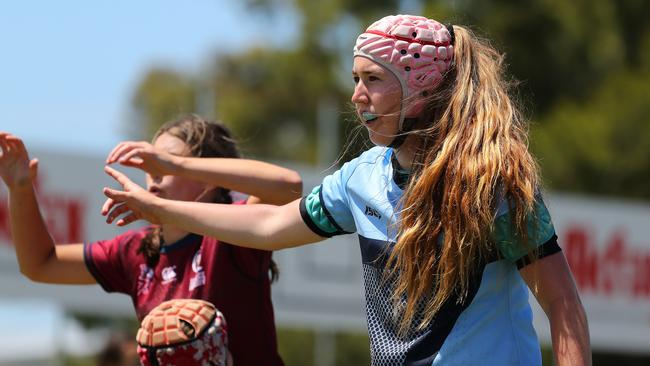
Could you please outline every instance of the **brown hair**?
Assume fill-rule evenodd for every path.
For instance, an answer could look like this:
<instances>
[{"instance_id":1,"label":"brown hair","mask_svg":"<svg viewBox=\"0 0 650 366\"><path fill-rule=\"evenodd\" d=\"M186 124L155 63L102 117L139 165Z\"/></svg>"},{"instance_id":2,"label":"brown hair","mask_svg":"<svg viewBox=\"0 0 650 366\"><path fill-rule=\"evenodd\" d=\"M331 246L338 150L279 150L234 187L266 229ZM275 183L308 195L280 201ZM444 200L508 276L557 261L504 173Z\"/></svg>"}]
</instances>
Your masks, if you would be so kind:
<instances>
[{"instance_id":1,"label":"brown hair","mask_svg":"<svg viewBox=\"0 0 650 366\"><path fill-rule=\"evenodd\" d=\"M404 310L399 321L399 334L405 334L411 326L417 312L423 309L424 315L418 327L422 329L430 322L446 301L464 302L468 296L471 278L486 259L495 256L496 247L490 238L498 197L505 197L509 202L516 232L526 241L525 222L533 207L535 191L538 184L538 167L527 148L527 136L526 123L510 94L512 84L503 77L503 57L486 41L478 38L464 27L454 26L455 39L454 60L442 83L427 99L428 110L419 118L427 126L415 132L421 144L415 156L411 178L403 196L401 217L398 223L398 240L389 256L386 277L396 281L393 296L394 303Z\"/></svg>"},{"instance_id":2,"label":"brown hair","mask_svg":"<svg viewBox=\"0 0 650 366\"><path fill-rule=\"evenodd\" d=\"M229 129L221 123L207 120L195 114L189 114L168 122L159 128L151 141L154 141L165 132L185 142L189 149L189 156L211 158L240 158L240 153ZM163 244L160 226L153 226L143 239L137 252L144 255L149 266L154 268L159 259L160 249ZM213 203L233 203L228 189L216 187ZM275 263L271 260L270 271L271 279L276 281L279 272Z\"/></svg>"}]
</instances>

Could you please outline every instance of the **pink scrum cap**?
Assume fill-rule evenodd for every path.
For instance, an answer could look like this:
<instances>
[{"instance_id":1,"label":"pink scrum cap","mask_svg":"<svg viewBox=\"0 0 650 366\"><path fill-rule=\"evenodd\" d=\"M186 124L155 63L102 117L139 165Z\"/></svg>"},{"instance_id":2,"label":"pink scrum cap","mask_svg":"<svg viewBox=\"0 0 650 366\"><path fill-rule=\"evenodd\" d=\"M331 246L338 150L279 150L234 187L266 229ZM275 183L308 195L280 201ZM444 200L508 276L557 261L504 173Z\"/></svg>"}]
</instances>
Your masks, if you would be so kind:
<instances>
[{"instance_id":1,"label":"pink scrum cap","mask_svg":"<svg viewBox=\"0 0 650 366\"><path fill-rule=\"evenodd\" d=\"M453 53L453 36L445 25L426 17L409 15L391 15L378 20L367 28L365 32L358 36L354 50L354 56L362 56L380 64L396 75L401 85L403 99L431 91L442 80L442 76L451 64ZM402 111L400 118L400 126L407 111ZM419 108L413 106L409 112L417 113Z\"/></svg>"}]
</instances>

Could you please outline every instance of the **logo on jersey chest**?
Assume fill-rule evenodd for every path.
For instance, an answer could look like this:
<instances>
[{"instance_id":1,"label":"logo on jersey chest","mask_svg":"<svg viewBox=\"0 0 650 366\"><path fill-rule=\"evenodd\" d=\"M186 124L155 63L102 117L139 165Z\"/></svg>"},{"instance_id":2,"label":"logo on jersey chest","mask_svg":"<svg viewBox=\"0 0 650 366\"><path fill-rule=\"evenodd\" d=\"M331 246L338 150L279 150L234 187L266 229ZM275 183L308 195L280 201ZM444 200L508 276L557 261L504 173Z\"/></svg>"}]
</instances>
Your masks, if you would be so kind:
<instances>
[{"instance_id":1,"label":"logo on jersey chest","mask_svg":"<svg viewBox=\"0 0 650 366\"><path fill-rule=\"evenodd\" d=\"M137 279L137 294L140 295L146 294L149 292L154 276L154 270L145 264L140 264L140 271L139 275Z\"/></svg>"},{"instance_id":2,"label":"logo on jersey chest","mask_svg":"<svg viewBox=\"0 0 650 366\"><path fill-rule=\"evenodd\" d=\"M162 274L162 282L163 284L167 284L176 280L177 279L177 275L175 271L176 266L168 266L170 267L165 267L162 271L161 276Z\"/></svg>"},{"instance_id":3,"label":"logo on jersey chest","mask_svg":"<svg viewBox=\"0 0 650 366\"><path fill-rule=\"evenodd\" d=\"M382 216L381 215L377 210L371 207L366 205L365 210L365 215L373 217L376 217L377 219L381 219Z\"/></svg>"},{"instance_id":4,"label":"logo on jersey chest","mask_svg":"<svg viewBox=\"0 0 650 366\"><path fill-rule=\"evenodd\" d=\"M206 277L205 272L201 264L201 253L199 249L194 256L192 263L192 271L194 272L194 276L190 280L189 286L189 290L191 291L197 288L206 284Z\"/></svg>"}]
</instances>

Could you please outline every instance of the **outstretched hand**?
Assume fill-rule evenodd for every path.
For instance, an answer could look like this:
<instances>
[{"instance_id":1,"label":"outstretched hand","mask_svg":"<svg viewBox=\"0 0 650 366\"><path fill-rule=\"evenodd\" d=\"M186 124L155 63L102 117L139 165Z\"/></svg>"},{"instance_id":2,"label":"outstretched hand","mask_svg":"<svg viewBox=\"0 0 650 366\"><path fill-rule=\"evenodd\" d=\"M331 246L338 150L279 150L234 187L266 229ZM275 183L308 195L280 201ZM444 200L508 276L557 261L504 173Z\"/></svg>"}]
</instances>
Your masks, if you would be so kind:
<instances>
[{"instance_id":1,"label":"outstretched hand","mask_svg":"<svg viewBox=\"0 0 650 366\"><path fill-rule=\"evenodd\" d=\"M106 222L110 224L115 222L117 226L124 226L141 219L148 221L153 224L160 224L160 219L154 214L154 204L158 198L154 195L133 182L124 174L108 166L103 170L110 176L118 182L122 186L122 190L118 190L109 188L104 188L103 193L108 197L101 209L101 214L106 217Z\"/></svg>"},{"instance_id":2,"label":"outstretched hand","mask_svg":"<svg viewBox=\"0 0 650 366\"><path fill-rule=\"evenodd\" d=\"M177 165L178 157L156 148L148 142L142 141L126 141L118 144L109 154L106 160L106 164L118 163L124 166L132 167L140 169L154 176L161 176L173 174L174 169Z\"/></svg>"},{"instance_id":3,"label":"outstretched hand","mask_svg":"<svg viewBox=\"0 0 650 366\"><path fill-rule=\"evenodd\" d=\"M0 132L0 147L1 151L0 160L0 176L9 189L17 187L21 187L32 184L35 180L37 173L38 163L38 159L29 159L28 153L22 140L16 136L10 134L6 132Z\"/></svg>"}]
</instances>

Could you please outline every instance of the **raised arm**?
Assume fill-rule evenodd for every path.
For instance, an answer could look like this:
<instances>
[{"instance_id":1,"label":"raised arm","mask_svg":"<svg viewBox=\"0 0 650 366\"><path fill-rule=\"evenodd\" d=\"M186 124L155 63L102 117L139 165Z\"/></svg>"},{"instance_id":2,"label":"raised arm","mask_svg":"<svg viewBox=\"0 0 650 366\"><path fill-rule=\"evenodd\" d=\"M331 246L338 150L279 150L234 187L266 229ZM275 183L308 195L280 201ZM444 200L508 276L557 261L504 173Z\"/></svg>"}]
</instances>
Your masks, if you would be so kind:
<instances>
[{"instance_id":1,"label":"raised arm","mask_svg":"<svg viewBox=\"0 0 650 366\"><path fill-rule=\"evenodd\" d=\"M233 205L166 200L155 196L131 181L123 174L108 166L105 171L120 183L123 191L105 188L104 192L108 198L102 210L102 214L107 216L107 222L123 226L139 219L143 219L155 224L170 224L187 231L218 238L225 242L257 249L274 250L297 246L324 239L308 228L302 219L299 207L299 199L282 206L261 204L257 205Z\"/></svg>"},{"instance_id":2,"label":"raised arm","mask_svg":"<svg viewBox=\"0 0 650 366\"><path fill-rule=\"evenodd\" d=\"M31 280L39 282L70 284L92 284L96 282L85 266L83 258L83 244L72 244L56 246L46 226L41 214L34 187L38 164L37 158L30 160L26 149L22 141L17 137L5 132L0 132L0 147L2 151L0 158L0 174L9 191L9 209L13 242L21 272Z\"/></svg>"},{"instance_id":3,"label":"raised arm","mask_svg":"<svg viewBox=\"0 0 650 366\"><path fill-rule=\"evenodd\" d=\"M549 319L555 363L557 366L591 365L591 350L587 318L567 262L562 251L538 260L521 269L521 274Z\"/></svg>"},{"instance_id":4,"label":"raised arm","mask_svg":"<svg viewBox=\"0 0 650 366\"><path fill-rule=\"evenodd\" d=\"M260 202L277 205L288 203L302 196L302 181L298 172L275 165L255 160L226 158L198 158L173 155L159 149L144 141L137 142L127 141L117 145L109 155L106 164L118 163L127 166L139 168L153 175L174 175L181 176L217 186L245 193L257 198L254 203Z\"/></svg>"}]
</instances>

